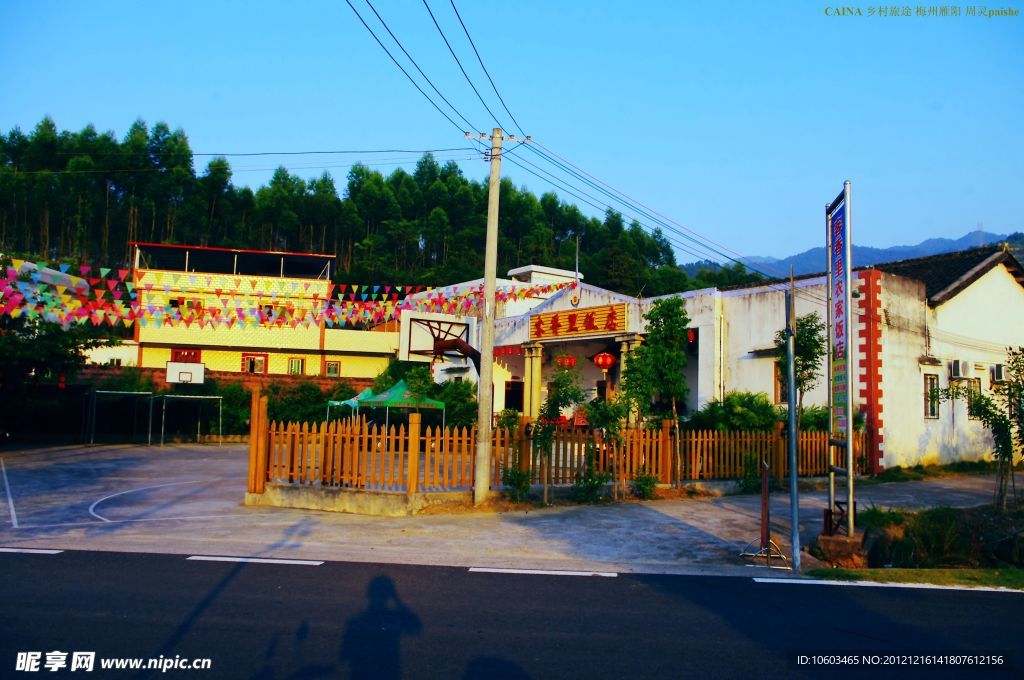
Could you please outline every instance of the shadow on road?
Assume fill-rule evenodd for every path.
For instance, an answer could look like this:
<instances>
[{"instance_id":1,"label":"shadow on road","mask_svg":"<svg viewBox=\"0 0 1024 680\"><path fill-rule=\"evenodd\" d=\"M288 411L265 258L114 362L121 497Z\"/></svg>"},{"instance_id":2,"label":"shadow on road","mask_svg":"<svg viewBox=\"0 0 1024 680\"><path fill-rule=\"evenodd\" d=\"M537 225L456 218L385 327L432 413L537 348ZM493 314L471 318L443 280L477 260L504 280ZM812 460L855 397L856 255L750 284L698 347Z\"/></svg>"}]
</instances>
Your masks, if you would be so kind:
<instances>
[{"instance_id":1,"label":"shadow on road","mask_svg":"<svg viewBox=\"0 0 1024 680\"><path fill-rule=\"evenodd\" d=\"M417 615L402 602L391 579L383 574L372 579L367 587L367 608L347 621L343 635L339 659L350 666L351 678L362 680L378 678L387 680L401 678L401 666L400 643L403 636L419 635L422 631L422 625Z\"/></svg>"}]
</instances>

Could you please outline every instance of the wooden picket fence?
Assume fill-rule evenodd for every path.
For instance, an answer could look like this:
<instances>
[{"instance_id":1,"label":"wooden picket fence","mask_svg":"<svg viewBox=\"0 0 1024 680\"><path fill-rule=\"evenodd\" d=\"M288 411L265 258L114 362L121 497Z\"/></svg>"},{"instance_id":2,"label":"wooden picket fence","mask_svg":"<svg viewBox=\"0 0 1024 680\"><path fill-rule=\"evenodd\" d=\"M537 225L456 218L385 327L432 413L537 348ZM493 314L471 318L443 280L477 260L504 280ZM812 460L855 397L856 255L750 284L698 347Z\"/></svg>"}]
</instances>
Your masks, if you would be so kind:
<instances>
[{"instance_id":1,"label":"wooden picket fence","mask_svg":"<svg viewBox=\"0 0 1024 680\"><path fill-rule=\"evenodd\" d=\"M410 414L409 425L385 428L356 418L313 424L267 422L266 399L254 394L250 442L249 492L262 494L266 484L316 486L360 490L419 492L467 491L473 487L476 428L422 428L419 414ZM557 430L549 452L543 452L527 437L522 426L512 431L495 429L491 443L491 487L500 487L502 470L514 467L530 472L533 484L541 483L545 474L552 485L571 485L584 473L588 455L593 455L595 470L611 473L616 481L624 485L640 474L655 476L660 483L671 483L677 475L683 480L728 480L742 477L747 466L753 465L758 475L762 459L768 462L774 476L781 478L789 473L785 437L776 432L681 431L679 443L680 459L676 461L676 435L666 420L659 429L628 429L618 441L605 440L599 431L580 429ZM823 475L828 473L828 434L802 432L798 447L798 475ZM864 472L865 464L860 453L864 446L864 434L859 434L854 441L858 472Z\"/></svg>"}]
</instances>

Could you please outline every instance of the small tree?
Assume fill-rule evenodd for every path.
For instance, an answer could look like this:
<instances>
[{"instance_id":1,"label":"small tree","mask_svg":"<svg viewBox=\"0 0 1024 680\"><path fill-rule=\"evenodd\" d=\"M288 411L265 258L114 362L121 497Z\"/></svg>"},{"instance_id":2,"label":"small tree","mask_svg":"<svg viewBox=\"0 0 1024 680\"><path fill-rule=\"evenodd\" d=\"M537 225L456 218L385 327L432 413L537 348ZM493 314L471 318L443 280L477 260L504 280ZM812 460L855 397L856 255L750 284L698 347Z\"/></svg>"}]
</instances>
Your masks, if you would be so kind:
<instances>
[{"instance_id":1,"label":"small tree","mask_svg":"<svg viewBox=\"0 0 1024 680\"><path fill-rule=\"evenodd\" d=\"M803 407L803 398L806 393L816 387L822 375L822 361L827 352L826 325L817 312L812 312L806 315L797 317L794 344L795 379L797 392L798 416L798 431L799 429L799 415ZM782 375L788 375L787 340L785 328L776 333L775 338L776 355Z\"/></svg>"},{"instance_id":2,"label":"small tree","mask_svg":"<svg viewBox=\"0 0 1024 680\"><path fill-rule=\"evenodd\" d=\"M638 409L641 415L646 414L656 394L671 402L674 427L678 428L678 402L685 399L689 391L684 372L687 364L686 348L687 344L687 328L690 322L682 298L670 297L656 300L644 317L648 324L646 341L630 355L626 363L623 379L626 396ZM675 438L675 482L677 486L681 473L680 437Z\"/></svg>"},{"instance_id":3,"label":"small tree","mask_svg":"<svg viewBox=\"0 0 1024 680\"><path fill-rule=\"evenodd\" d=\"M629 403L627 399L619 398L612 399L595 399L586 405L587 418L590 427L603 432L604 437L601 443L601 447L608 446L609 442L617 446L621 445L622 439L622 430L629 412ZM613 493L618 497L618 478L613 479Z\"/></svg>"},{"instance_id":4,"label":"small tree","mask_svg":"<svg viewBox=\"0 0 1024 680\"><path fill-rule=\"evenodd\" d=\"M961 383L939 390L937 397L943 401L966 400L969 416L979 419L992 435L997 468L995 503L999 510L1006 511L1009 484L1013 471L1014 458L1018 449L1024 451L1024 347L1011 348L1007 348L1006 382L994 384L992 395L971 391L968 384Z\"/></svg>"},{"instance_id":5,"label":"small tree","mask_svg":"<svg viewBox=\"0 0 1024 680\"><path fill-rule=\"evenodd\" d=\"M547 396L540 409L539 418L534 430L534 443L540 450L546 462L543 478L543 503L548 504L548 488L550 472L550 462L551 448L559 419L564 409L580 403L585 399L585 391L580 387L578 374L574 369L559 366L555 371L551 379Z\"/></svg>"}]
</instances>

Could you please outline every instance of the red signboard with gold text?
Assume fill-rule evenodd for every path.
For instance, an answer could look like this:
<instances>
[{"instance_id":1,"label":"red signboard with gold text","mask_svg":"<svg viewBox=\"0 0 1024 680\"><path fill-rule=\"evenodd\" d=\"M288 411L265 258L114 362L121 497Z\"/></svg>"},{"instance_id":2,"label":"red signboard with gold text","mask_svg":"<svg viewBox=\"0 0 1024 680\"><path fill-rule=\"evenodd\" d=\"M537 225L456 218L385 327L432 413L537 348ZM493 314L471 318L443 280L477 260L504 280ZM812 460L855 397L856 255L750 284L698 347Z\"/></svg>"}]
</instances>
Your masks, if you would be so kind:
<instances>
[{"instance_id":1,"label":"red signboard with gold text","mask_svg":"<svg viewBox=\"0 0 1024 680\"><path fill-rule=\"evenodd\" d=\"M605 306L539 314L532 317L530 324L530 340L540 340L608 334L627 331L627 313L625 304Z\"/></svg>"}]
</instances>

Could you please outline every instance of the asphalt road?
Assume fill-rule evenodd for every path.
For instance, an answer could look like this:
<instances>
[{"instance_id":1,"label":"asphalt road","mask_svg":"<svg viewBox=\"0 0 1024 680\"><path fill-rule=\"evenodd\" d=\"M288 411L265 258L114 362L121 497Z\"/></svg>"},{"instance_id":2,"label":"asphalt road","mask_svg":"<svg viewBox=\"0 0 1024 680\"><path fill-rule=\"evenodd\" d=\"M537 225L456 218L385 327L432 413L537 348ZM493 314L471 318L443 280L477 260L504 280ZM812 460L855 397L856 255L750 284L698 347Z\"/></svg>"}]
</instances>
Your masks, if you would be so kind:
<instances>
[{"instance_id":1,"label":"asphalt road","mask_svg":"<svg viewBox=\"0 0 1024 680\"><path fill-rule=\"evenodd\" d=\"M1024 595L1015 593L757 583L750 578L660 575L577 576L472 572L465 568L334 562L309 565L197 561L182 555L82 552L47 554L0 553L0 677L158 677L161 671L99 670L99 659L117 657L211 659L211 670L168 671L168 677L265 678L292 677L527 678L836 677L838 668L798 666L795 655L856 655L860 663L845 670L872 677L1020 677L1024 672L1017 627ZM863 667L863 655L953 654L1004 654L1000 666ZM17 653L96 651L94 672L16 672ZM774 575L751 567L752 576Z\"/></svg>"}]
</instances>

